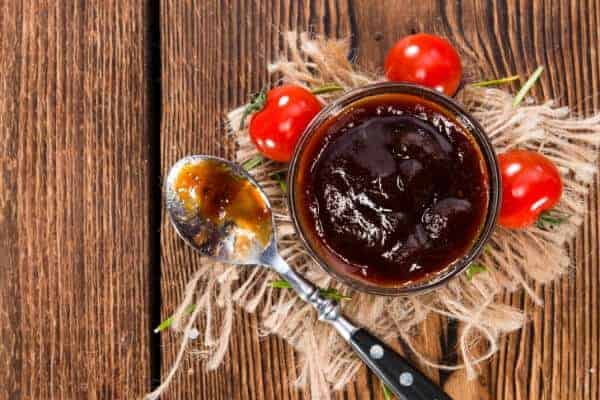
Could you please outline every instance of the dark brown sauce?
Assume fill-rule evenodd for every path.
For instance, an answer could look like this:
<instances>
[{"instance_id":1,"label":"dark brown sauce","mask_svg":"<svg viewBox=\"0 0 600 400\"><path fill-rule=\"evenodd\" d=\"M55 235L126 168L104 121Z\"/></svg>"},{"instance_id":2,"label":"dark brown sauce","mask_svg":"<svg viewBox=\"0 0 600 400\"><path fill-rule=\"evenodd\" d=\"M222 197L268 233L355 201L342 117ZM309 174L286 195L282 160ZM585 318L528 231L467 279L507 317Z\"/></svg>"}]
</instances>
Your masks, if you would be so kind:
<instances>
[{"instance_id":1,"label":"dark brown sauce","mask_svg":"<svg viewBox=\"0 0 600 400\"><path fill-rule=\"evenodd\" d=\"M467 253L478 235L484 222L488 205L488 176L481 152L473 138L455 118L435 104L418 97L402 94L384 94L361 99L320 125L309 139L299 162L295 199L300 224L308 235L309 242L316 240L315 250L337 271L369 284L388 287L397 287L440 272Z\"/></svg>"},{"instance_id":2,"label":"dark brown sauce","mask_svg":"<svg viewBox=\"0 0 600 400\"><path fill-rule=\"evenodd\" d=\"M211 160L204 160L199 162L188 164L182 167L173 185L173 189L178 195L187 210L192 214L199 214L217 226L232 222L238 227L255 235L261 245L266 245L270 240L272 232L271 212L257 188L247 180L241 179L224 164ZM203 241L204 237L197 240Z\"/></svg>"}]
</instances>

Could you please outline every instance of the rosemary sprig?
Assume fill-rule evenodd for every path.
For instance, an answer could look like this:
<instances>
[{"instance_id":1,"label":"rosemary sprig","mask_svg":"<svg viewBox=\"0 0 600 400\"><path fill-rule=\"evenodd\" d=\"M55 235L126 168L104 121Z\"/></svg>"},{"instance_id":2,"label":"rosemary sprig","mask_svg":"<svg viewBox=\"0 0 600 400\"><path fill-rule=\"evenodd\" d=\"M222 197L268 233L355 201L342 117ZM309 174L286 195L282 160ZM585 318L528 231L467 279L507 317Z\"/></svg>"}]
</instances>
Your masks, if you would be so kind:
<instances>
[{"instance_id":1,"label":"rosemary sprig","mask_svg":"<svg viewBox=\"0 0 600 400\"><path fill-rule=\"evenodd\" d=\"M345 89L341 86L335 83L329 83L311 90L311 93L316 95L328 93L342 90Z\"/></svg>"},{"instance_id":2,"label":"rosemary sprig","mask_svg":"<svg viewBox=\"0 0 600 400\"><path fill-rule=\"evenodd\" d=\"M467 280L471 281L475 275L485 272L487 272L487 268L482 264L478 263L473 263L467 268L466 272Z\"/></svg>"},{"instance_id":3,"label":"rosemary sprig","mask_svg":"<svg viewBox=\"0 0 600 400\"><path fill-rule=\"evenodd\" d=\"M334 288L328 288L324 289L319 287L319 293L324 297L328 299L337 301L346 300L351 300L351 297L342 294ZM270 282L271 287L281 289L290 289L291 285L287 281L283 280L276 280Z\"/></svg>"},{"instance_id":4,"label":"rosemary sprig","mask_svg":"<svg viewBox=\"0 0 600 400\"><path fill-rule=\"evenodd\" d=\"M330 288L324 289L320 288L319 291L322 296L329 299L337 301L348 300L352 299L351 298L351 297L342 294L335 289L334 288Z\"/></svg>"},{"instance_id":5,"label":"rosemary sprig","mask_svg":"<svg viewBox=\"0 0 600 400\"><path fill-rule=\"evenodd\" d=\"M322 296L328 299L336 301L349 300L352 298L342 294L334 288L319 288L319 291ZM154 333L158 333L163 331L171 327L174 321L174 316L171 316L162 322L154 329ZM270 286L274 288L283 289L290 289L291 285L287 281L283 280L275 280L270 282ZM196 304L191 304L185 309L184 314L189 315L193 313L196 307Z\"/></svg>"},{"instance_id":6,"label":"rosemary sprig","mask_svg":"<svg viewBox=\"0 0 600 400\"><path fill-rule=\"evenodd\" d=\"M249 171L254 168L260 165L264 160L263 156L258 155L248 160L242 164L242 168L243 168L247 171Z\"/></svg>"},{"instance_id":7,"label":"rosemary sprig","mask_svg":"<svg viewBox=\"0 0 600 400\"><path fill-rule=\"evenodd\" d=\"M174 316L171 316L162 322L154 329L154 333L158 333L168 328L173 324L174 320ZM189 315L195 310L196 306L195 304L191 304L185 309L184 314Z\"/></svg>"},{"instance_id":8,"label":"rosemary sprig","mask_svg":"<svg viewBox=\"0 0 600 400\"><path fill-rule=\"evenodd\" d=\"M513 101L512 107L517 107L522 101L526 95L535 83L538 80L544 69L544 66L539 66L533 73L521 88L516 95Z\"/></svg>"},{"instance_id":9,"label":"rosemary sprig","mask_svg":"<svg viewBox=\"0 0 600 400\"><path fill-rule=\"evenodd\" d=\"M546 211L542 212L536 222L536 226L540 229L547 231L553 230L555 228L568 220L568 215L559 212L555 210L550 211Z\"/></svg>"},{"instance_id":10,"label":"rosemary sprig","mask_svg":"<svg viewBox=\"0 0 600 400\"><path fill-rule=\"evenodd\" d=\"M253 113L261 110L266 102L267 93L267 89L263 88L259 93L255 94L245 108L240 122L240 130L244 128L245 121L248 116Z\"/></svg>"},{"instance_id":11,"label":"rosemary sprig","mask_svg":"<svg viewBox=\"0 0 600 400\"><path fill-rule=\"evenodd\" d=\"M381 386L382 388L384 399L385 400L392 400L393 395L390 390L385 384L383 381L380 381Z\"/></svg>"},{"instance_id":12,"label":"rosemary sprig","mask_svg":"<svg viewBox=\"0 0 600 400\"><path fill-rule=\"evenodd\" d=\"M277 172L270 175L271 179L275 180L279 185L281 189L284 193L287 193L287 186L286 177L284 173L282 172Z\"/></svg>"},{"instance_id":13,"label":"rosemary sprig","mask_svg":"<svg viewBox=\"0 0 600 400\"><path fill-rule=\"evenodd\" d=\"M290 289L291 287L291 286L287 281L283 280L275 280L270 282L270 286L273 288L282 289Z\"/></svg>"},{"instance_id":14,"label":"rosemary sprig","mask_svg":"<svg viewBox=\"0 0 600 400\"><path fill-rule=\"evenodd\" d=\"M476 87L485 87L492 86L509 83L517 80L520 79L520 75L514 75L508 77L492 80L482 81L476 82L471 84L471 86Z\"/></svg>"}]
</instances>

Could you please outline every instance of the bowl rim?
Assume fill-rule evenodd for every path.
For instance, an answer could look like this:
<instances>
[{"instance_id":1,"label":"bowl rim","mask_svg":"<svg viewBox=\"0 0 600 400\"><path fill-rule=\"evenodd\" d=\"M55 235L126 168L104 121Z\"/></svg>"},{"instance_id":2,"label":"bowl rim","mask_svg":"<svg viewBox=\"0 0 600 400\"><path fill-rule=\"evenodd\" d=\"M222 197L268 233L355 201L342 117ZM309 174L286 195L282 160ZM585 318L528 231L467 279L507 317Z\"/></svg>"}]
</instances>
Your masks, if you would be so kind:
<instances>
[{"instance_id":1,"label":"bowl rim","mask_svg":"<svg viewBox=\"0 0 600 400\"><path fill-rule=\"evenodd\" d=\"M492 145L483 128L477 120L453 99L431 89L414 84L394 82L380 82L349 90L323 108L307 126L297 142L288 170L287 184L288 190L287 197L288 207L295 230L311 258L327 273L339 281L355 289L369 293L388 296L399 295L421 294L444 284L465 270L482 251L496 224L501 198L501 189L500 176L497 158ZM481 152L488 171L489 187L489 196L486 217L477 237L469 251L465 255L454 261L440 271L431 274L418 281L409 281L400 286L388 287L365 283L340 272L329 264L315 249L305 233L299 220L295 204L296 178L300 159L308 139L319 125L346 109L353 103L364 98L391 93L398 93L416 96L432 102L451 114L474 138Z\"/></svg>"}]
</instances>

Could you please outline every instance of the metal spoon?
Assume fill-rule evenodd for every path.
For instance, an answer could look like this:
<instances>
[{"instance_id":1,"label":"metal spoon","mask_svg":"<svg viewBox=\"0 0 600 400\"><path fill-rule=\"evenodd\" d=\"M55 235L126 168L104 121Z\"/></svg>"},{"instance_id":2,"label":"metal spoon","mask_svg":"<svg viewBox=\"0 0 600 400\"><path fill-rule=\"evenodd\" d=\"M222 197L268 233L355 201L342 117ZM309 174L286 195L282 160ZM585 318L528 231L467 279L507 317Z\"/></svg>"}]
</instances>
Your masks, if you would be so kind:
<instances>
[{"instance_id":1,"label":"metal spoon","mask_svg":"<svg viewBox=\"0 0 600 400\"><path fill-rule=\"evenodd\" d=\"M243 168L236 164L220 158L203 155L192 155L179 160L169 171L164 188L167 210L172 223L180 237L189 245L197 251L222 262L240 265L259 265L274 270L291 285L301 299L312 305L316 309L319 319L332 325L351 346L358 355L398 398L402 400L452 400L443 391L393 350L366 330L355 325L343 316L337 303L321 296L317 287L296 273L278 253L273 219L270 240L266 246L261 245L256 239L246 246L244 252L235 251L236 240L243 230L239 229L231 222L223 226L216 227L204 216L195 214L191 217L181 203L178 195L173 189L173 185L181 170L185 165L198 163L208 160L220 163L240 179L246 180L256 187L267 207L271 208L270 202L260 186ZM248 236L244 235L244 242L248 243Z\"/></svg>"}]
</instances>

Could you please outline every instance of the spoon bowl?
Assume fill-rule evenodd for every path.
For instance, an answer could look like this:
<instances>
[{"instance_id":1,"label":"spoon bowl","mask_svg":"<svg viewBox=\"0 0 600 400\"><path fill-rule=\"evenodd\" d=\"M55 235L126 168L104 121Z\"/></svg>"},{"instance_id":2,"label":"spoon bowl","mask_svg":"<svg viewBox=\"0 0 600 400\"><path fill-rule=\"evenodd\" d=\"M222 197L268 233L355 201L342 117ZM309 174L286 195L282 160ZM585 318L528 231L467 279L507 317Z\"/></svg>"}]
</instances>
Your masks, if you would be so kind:
<instances>
[{"instance_id":1,"label":"spoon bowl","mask_svg":"<svg viewBox=\"0 0 600 400\"><path fill-rule=\"evenodd\" d=\"M228 171L236 178L247 182L257 189L257 193L267 208L271 211L271 205L268 198L251 175L239 165L218 157L206 155L192 155L183 158L176 162L170 169L164 184L164 193L168 215L178 235L189 245L200 253L221 262L240 265L248 265L261 264L264 252L271 253L276 249L276 241L274 228L274 222L271 215L269 238L265 244L261 242L245 228L239 226L233 219L217 224L197 212L190 212L175 189L175 182L186 166L208 161L217 164L221 168ZM240 242L244 243L244 250L240 251Z\"/></svg>"}]
</instances>

